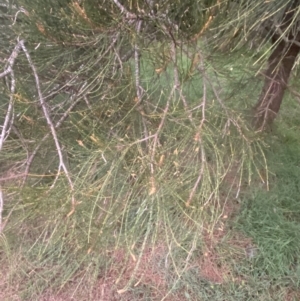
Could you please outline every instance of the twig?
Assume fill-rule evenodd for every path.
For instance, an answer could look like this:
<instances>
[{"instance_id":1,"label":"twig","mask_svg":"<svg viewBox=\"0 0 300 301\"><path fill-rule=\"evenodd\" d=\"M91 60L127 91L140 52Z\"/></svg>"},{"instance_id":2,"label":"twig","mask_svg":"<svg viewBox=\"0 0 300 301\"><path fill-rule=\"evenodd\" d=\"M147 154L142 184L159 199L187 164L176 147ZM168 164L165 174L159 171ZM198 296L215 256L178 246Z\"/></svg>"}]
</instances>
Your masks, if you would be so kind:
<instances>
[{"instance_id":1,"label":"twig","mask_svg":"<svg viewBox=\"0 0 300 301\"><path fill-rule=\"evenodd\" d=\"M13 124L13 109L14 97L16 82L15 84L15 79L13 69L14 64L22 45L21 42L23 41L19 41L16 45L9 58L7 61L7 66L5 70L1 73L0 74L0 78L4 77L10 74L11 79L10 88L10 93L9 102L1 133L0 138L0 151L2 150L4 142L9 135L11 129ZM2 223L2 217L4 202L3 198L3 194L1 184L0 187L0 233L2 232L4 228L6 223Z\"/></svg>"},{"instance_id":2,"label":"twig","mask_svg":"<svg viewBox=\"0 0 300 301\"><path fill-rule=\"evenodd\" d=\"M298 40L293 39L289 39L285 34L285 32L288 32L287 31L286 29L284 33L281 28L279 24L277 24L273 27L275 27L275 31L277 31L282 39L285 43L290 43L295 45L299 47L300 47L300 42L296 41Z\"/></svg>"},{"instance_id":3,"label":"twig","mask_svg":"<svg viewBox=\"0 0 300 301\"><path fill-rule=\"evenodd\" d=\"M26 168L24 173L23 186L29 173L29 170L33 160L37 153L40 148L45 141L49 138L50 134L51 133L49 133L45 135L36 147L28 159L26 164ZM69 115L70 111L76 106L79 101L81 101L81 98L78 98L77 100L73 102L70 106L64 113L62 116L55 125L55 129L59 128L64 121Z\"/></svg>"},{"instance_id":4,"label":"twig","mask_svg":"<svg viewBox=\"0 0 300 301\"><path fill-rule=\"evenodd\" d=\"M69 115L69 114L79 101L81 101L81 97L79 97L84 91L84 87L86 86L85 82L80 89L77 96L78 97L77 100L73 101L69 108L64 112L62 116L55 125L55 129L59 128L65 120ZM32 162L38 151L44 142L49 138L50 134L51 133L46 134L36 147L31 155L28 159L26 164L26 168L24 173L25 175L22 185L24 185ZM89 107L89 102L87 97L86 96L86 95L81 96L83 97Z\"/></svg>"},{"instance_id":5,"label":"twig","mask_svg":"<svg viewBox=\"0 0 300 301\"><path fill-rule=\"evenodd\" d=\"M201 166L200 168L198 177L190 193L189 197L185 203L186 207L189 207L195 194L200 182L202 179L204 173L204 169L206 162L206 157L202 139L201 135L203 126L206 120L206 110L207 92L206 79L203 75L203 96L201 106L200 104L202 111L202 118L194 139L196 141L200 143L201 159ZM198 67L202 74L204 74L204 65L203 60L201 55L201 66Z\"/></svg>"},{"instance_id":6,"label":"twig","mask_svg":"<svg viewBox=\"0 0 300 301\"><path fill-rule=\"evenodd\" d=\"M174 88L173 88L170 94L170 96L165 107L163 111L163 115L161 119L160 123L156 132L154 135L154 139L152 152L151 157L151 162L155 161L154 160L155 153L158 142L159 133L160 133L163 127L165 120L166 117L169 110L170 104L170 100L172 96L174 93ZM152 168L152 172L153 174L153 170Z\"/></svg>"},{"instance_id":7,"label":"twig","mask_svg":"<svg viewBox=\"0 0 300 301\"><path fill-rule=\"evenodd\" d=\"M10 74L11 79L10 90L10 98L8 107L1 133L0 138L0 151L2 150L3 144L6 138L9 134L12 125L13 115L13 107L15 88L15 79L13 69L14 64L17 57L22 46L22 40L17 43L8 60L7 61L7 66L5 71L4 71L0 74L0 78L4 77Z\"/></svg>"},{"instance_id":8,"label":"twig","mask_svg":"<svg viewBox=\"0 0 300 301\"><path fill-rule=\"evenodd\" d=\"M149 135L145 118L143 112L142 106L143 90L141 86L140 73L140 49L138 43L137 38L141 30L142 22L143 21L139 20L136 25L136 35L135 39L136 39L134 47L134 53L135 73L135 82L137 99L136 103L137 109L141 114L142 121L144 130L144 136L148 138Z\"/></svg>"},{"instance_id":9,"label":"twig","mask_svg":"<svg viewBox=\"0 0 300 301\"><path fill-rule=\"evenodd\" d=\"M6 177L2 178L1 176L0 178L0 182L3 182L8 181L14 179L20 178L25 176L25 173L19 173L21 174L16 174Z\"/></svg>"},{"instance_id":10,"label":"twig","mask_svg":"<svg viewBox=\"0 0 300 301\"><path fill-rule=\"evenodd\" d=\"M14 74L13 70L10 71L11 79L11 84L9 102L5 118L4 122L0 136L0 151L2 150L3 144L6 139L9 135L13 122L14 116L13 112L14 108L13 105L14 101L15 85L15 81Z\"/></svg>"},{"instance_id":11,"label":"twig","mask_svg":"<svg viewBox=\"0 0 300 301\"><path fill-rule=\"evenodd\" d=\"M204 151L203 143L200 144L201 156L201 165L198 178L197 179L191 192L190 193L189 197L185 204L187 208L188 207L189 207L192 200L195 194L199 184L202 178L204 173L204 169L206 162L205 149Z\"/></svg>"},{"instance_id":12,"label":"twig","mask_svg":"<svg viewBox=\"0 0 300 301\"><path fill-rule=\"evenodd\" d=\"M103 54L100 54L102 55L98 58L97 59L95 63L95 64L101 61L108 52L114 47L116 42L117 42L119 37L120 37L120 33L119 32L114 36L116 37L113 37L112 41L108 47L106 49Z\"/></svg>"},{"instance_id":13,"label":"twig","mask_svg":"<svg viewBox=\"0 0 300 301\"><path fill-rule=\"evenodd\" d=\"M177 63L177 53L176 42L173 36L169 30L168 31L166 27L164 27L165 31L170 38L171 42L171 58L173 62L174 66L173 70L174 74L174 82L176 89L178 92L181 100L183 104L184 108L188 115L188 117L192 124L194 125L194 123L192 113L189 109L186 98L185 97L182 91L181 83L180 82L179 77L179 73Z\"/></svg>"},{"instance_id":14,"label":"twig","mask_svg":"<svg viewBox=\"0 0 300 301\"><path fill-rule=\"evenodd\" d=\"M200 72L202 73L203 79L205 79L209 84L217 100L226 114L228 119L229 125L230 123L234 124L240 135L247 141L248 141L248 139L244 134L240 126L234 118L232 118L230 113L228 109L223 102L219 94L214 85L209 78L205 71L206 70L200 70L202 69L198 66L195 68Z\"/></svg>"},{"instance_id":15,"label":"twig","mask_svg":"<svg viewBox=\"0 0 300 301\"><path fill-rule=\"evenodd\" d=\"M292 88L291 86L287 86L288 91L293 95L295 96L299 104L300 104L300 93L299 93Z\"/></svg>"},{"instance_id":16,"label":"twig","mask_svg":"<svg viewBox=\"0 0 300 301\"><path fill-rule=\"evenodd\" d=\"M118 0L113 0L113 1L116 5L121 11L121 13L125 13L126 17L126 18L137 19L137 16L133 13L129 12Z\"/></svg>"},{"instance_id":17,"label":"twig","mask_svg":"<svg viewBox=\"0 0 300 301\"><path fill-rule=\"evenodd\" d=\"M1 73L0 74L0 78L4 77L10 74L11 79L10 90L10 98L8 107L1 133L0 138L0 151L2 150L3 144L6 138L9 134L11 128L13 116L13 107L15 88L15 79L13 69L14 64L22 46L22 40L17 43L8 60L7 61L7 66L5 70Z\"/></svg>"},{"instance_id":18,"label":"twig","mask_svg":"<svg viewBox=\"0 0 300 301\"><path fill-rule=\"evenodd\" d=\"M135 67L135 80L137 96L138 100L138 104L140 104L142 100L142 95L143 93L140 82L140 51L139 46L137 41L135 41L134 51ZM136 27L136 39L139 34L141 29L142 22L143 21L139 20Z\"/></svg>"},{"instance_id":19,"label":"twig","mask_svg":"<svg viewBox=\"0 0 300 301\"><path fill-rule=\"evenodd\" d=\"M36 68L31 59L31 57L27 49L24 44L24 41L20 41L21 47L25 54L29 64L33 72L35 79L36 86L38 94L39 101L41 105L42 109L53 138L56 148L59 159L59 165L57 173L59 175L62 168L64 172L69 184L71 191L72 210L74 210L76 204L73 192L74 192L74 186L72 181L68 170L64 162L64 160L61 147L56 133L55 127L50 117L43 95L41 91L40 83Z\"/></svg>"},{"instance_id":20,"label":"twig","mask_svg":"<svg viewBox=\"0 0 300 301\"><path fill-rule=\"evenodd\" d=\"M0 78L1 78L11 73L13 67L16 59L18 55L20 50L21 50L21 45L23 41L24 40L20 40L16 45L11 55L7 61L7 67L5 71L1 73L0 74Z\"/></svg>"},{"instance_id":21,"label":"twig","mask_svg":"<svg viewBox=\"0 0 300 301\"><path fill-rule=\"evenodd\" d=\"M90 103L86 95L83 96L85 97L83 97L86 103L88 108L92 111L92 108Z\"/></svg>"},{"instance_id":22,"label":"twig","mask_svg":"<svg viewBox=\"0 0 300 301\"><path fill-rule=\"evenodd\" d=\"M28 11L21 6L20 8L19 6L19 9L16 13L14 17L14 20L12 26L16 23L17 19L19 13L23 13L27 16L29 16L29 15Z\"/></svg>"},{"instance_id":23,"label":"twig","mask_svg":"<svg viewBox=\"0 0 300 301\"><path fill-rule=\"evenodd\" d=\"M195 141L199 141L201 144L201 134L202 128L206 119L206 113L205 115L206 109L207 93L206 78L203 77L203 81L202 79L203 85L203 95L202 102L200 106L202 110L202 118L196 134L194 139ZM204 64L201 55L201 62L202 68L204 71Z\"/></svg>"},{"instance_id":24,"label":"twig","mask_svg":"<svg viewBox=\"0 0 300 301\"><path fill-rule=\"evenodd\" d=\"M178 89L180 86L179 74L177 64L177 57L176 44L171 37L171 58L173 62L174 66L173 70L174 74L174 84L176 89ZM170 36L169 32L167 30L168 35Z\"/></svg>"},{"instance_id":25,"label":"twig","mask_svg":"<svg viewBox=\"0 0 300 301\"><path fill-rule=\"evenodd\" d=\"M178 284L178 283L182 278L182 274L183 276L186 272L190 264L190 260L194 253L197 248L197 244L199 237L198 235L194 235L194 237L191 248L188 251L187 257L186 257L184 266L183 267L181 270L182 271L177 271L177 267L175 266L178 277L177 278L174 282L172 286L168 291L166 295L160 300L162 301L169 300L169 297L170 295L175 289Z\"/></svg>"},{"instance_id":26,"label":"twig","mask_svg":"<svg viewBox=\"0 0 300 301\"><path fill-rule=\"evenodd\" d=\"M137 140L130 144L129 143L130 148L132 146L148 140L150 140L150 139L155 137L155 134L148 136L144 138Z\"/></svg>"},{"instance_id":27,"label":"twig","mask_svg":"<svg viewBox=\"0 0 300 301\"><path fill-rule=\"evenodd\" d=\"M151 195L155 193L157 189L156 190L156 186L154 176L154 163L156 150L159 140L159 135L163 127L167 114L169 110L171 98L173 97L176 87L174 86L171 92L167 101L167 103L163 111L163 115L161 119L160 123L157 129L157 130L153 136L153 146L151 151L150 160L150 170L151 174L150 181L150 188L149 195Z\"/></svg>"}]
</instances>

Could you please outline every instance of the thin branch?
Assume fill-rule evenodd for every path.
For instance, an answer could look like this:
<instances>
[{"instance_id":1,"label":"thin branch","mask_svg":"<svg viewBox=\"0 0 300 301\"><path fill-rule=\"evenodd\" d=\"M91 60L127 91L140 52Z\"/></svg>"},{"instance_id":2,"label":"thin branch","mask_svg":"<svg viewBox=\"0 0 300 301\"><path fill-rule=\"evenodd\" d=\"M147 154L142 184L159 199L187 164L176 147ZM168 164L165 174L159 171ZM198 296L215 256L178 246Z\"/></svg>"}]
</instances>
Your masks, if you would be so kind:
<instances>
[{"instance_id":1,"label":"thin branch","mask_svg":"<svg viewBox=\"0 0 300 301\"><path fill-rule=\"evenodd\" d=\"M171 56L174 66L173 70L174 74L174 84L176 89L178 89L180 86L179 74L177 64L177 57L176 44L171 37Z\"/></svg>"},{"instance_id":2,"label":"thin branch","mask_svg":"<svg viewBox=\"0 0 300 301\"><path fill-rule=\"evenodd\" d=\"M155 193L157 189L156 190L156 186L154 176L154 165L156 149L159 142L159 135L162 129L165 122L165 120L169 110L170 104L171 99L174 95L176 87L174 86L170 94L165 107L163 111L163 115L161 119L160 123L157 129L157 130L153 136L153 146L151 151L150 160L150 170L151 174L150 181L150 188L149 195L151 195Z\"/></svg>"},{"instance_id":3,"label":"thin branch","mask_svg":"<svg viewBox=\"0 0 300 301\"><path fill-rule=\"evenodd\" d=\"M206 165L206 158L205 151L201 135L203 126L206 120L206 109L207 93L207 89L205 73L204 63L202 57L203 56L200 56L201 60L201 64L197 67L198 69L201 73L203 77L203 93L202 102L200 106L202 111L202 118L194 139L196 141L200 143L201 159L201 166L198 175L197 179L193 187L185 204L187 208L188 207L189 207L195 195L197 189L203 177L205 165Z\"/></svg>"},{"instance_id":4,"label":"thin branch","mask_svg":"<svg viewBox=\"0 0 300 301\"><path fill-rule=\"evenodd\" d=\"M206 162L205 149L204 151L203 143L200 144L201 156L201 166L200 168L198 177L191 192L190 193L189 197L185 204L187 208L188 207L189 207L194 196L201 180L203 176L204 172L204 169Z\"/></svg>"},{"instance_id":5,"label":"thin branch","mask_svg":"<svg viewBox=\"0 0 300 301\"><path fill-rule=\"evenodd\" d=\"M160 133L163 127L167 114L169 110L170 104L170 100L172 96L174 93L174 89L173 89L170 94L170 96L165 107L163 111L163 115L161 119L160 123L156 132L154 135L154 139L152 152L151 157L151 162L155 161L154 160L155 153L158 142L159 133ZM152 168L152 172L153 174L153 170Z\"/></svg>"},{"instance_id":6,"label":"thin branch","mask_svg":"<svg viewBox=\"0 0 300 301\"><path fill-rule=\"evenodd\" d=\"M140 51L139 46L137 41L135 41L134 53L135 65L135 80L137 95L139 105L142 101L142 95L143 93L140 82ZM143 21L139 20L136 27L136 39L139 34L141 29L142 22Z\"/></svg>"},{"instance_id":7,"label":"thin branch","mask_svg":"<svg viewBox=\"0 0 300 301\"><path fill-rule=\"evenodd\" d=\"M118 32L112 40L111 44L110 44L101 56L98 58L97 59L95 62L95 64L99 62L101 62L101 61L104 57L115 45L118 40L119 36L120 38L120 33Z\"/></svg>"},{"instance_id":8,"label":"thin branch","mask_svg":"<svg viewBox=\"0 0 300 301\"><path fill-rule=\"evenodd\" d=\"M10 90L10 98L7 111L2 128L1 134L0 137L0 151L2 150L3 144L5 140L8 136L10 132L13 121L13 107L15 88L16 85L15 80L13 69L14 64L22 45L22 41L19 41L16 45L9 58L7 61L7 67L5 71L0 74L0 78L4 77L10 74L11 79Z\"/></svg>"},{"instance_id":9,"label":"thin branch","mask_svg":"<svg viewBox=\"0 0 300 301\"><path fill-rule=\"evenodd\" d=\"M17 20L18 15L19 13L23 13L27 16L29 16L29 15L28 11L21 6L17 12L16 13L14 17L14 20L12 26L15 25L15 24Z\"/></svg>"},{"instance_id":10,"label":"thin branch","mask_svg":"<svg viewBox=\"0 0 300 301\"><path fill-rule=\"evenodd\" d=\"M207 94L207 90L206 79L204 76L202 81L203 83L203 93L202 102L200 106L202 110L202 118L196 134L194 140L197 141L201 142L201 136L202 128L206 120L206 108ZM202 68L204 71L204 65L203 60L201 55L201 62Z\"/></svg>"},{"instance_id":11,"label":"thin branch","mask_svg":"<svg viewBox=\"0 0 300 301\"><path fill-rule=\"evenodd\" d=\"M11 55L7 61L7 67L5 71L1 73L0 74L0 78L1 78L11 73L13 67L16 59L22 46L23 39L16 44L16 45Z\"/></svg>"},{"instance_id":12,"label":"thin branch","mask_svg":"<svg viewBox=\"0 0 300 301\"><path fill-rule=\"evenodd\" d=\"M143 113L142 102L143 94L143 90L141 86L140 73L140 59L141 53L140 55L140 50L137 39L139 34L141 30L142 22L143 21L139 20L136 25L136 35L135 39L136 39L134 47L134 53L135 73L135 82L137 99L136 104L136 108L141 114L142 121L144 130L144 134L147 139L149 135L145 118Z\"/></svg>"},{"instance_id":13,"label":"thin branch","mask_svg":"<svg viewBox=\"0 0 300 301\"><path fill-rule=\"evenodd\" d=\"M179 77L179 73L177 63L177 47L176 42L173 36L169 30L165 27L164 28L167 34L170 38L171 42L171 58L173 62L174 66L173 70L174 76L174 83L175 87L179 94L179 96L183 104L184 108L187 113L189 119L194 126L194 123L192 113L189 109L187 101L182 91L181 83Z\"/></svg>"},{"instance_id":14,"label":"thin branch","mask_svg":"<svg viewBox=\"0 0 300 301\"><path fill-rule=\"evenodd\" d=\"M92 111L93 110L91 105L89 101L87 96L85 94L84 97L83 97L86 104L88 108Z\"/></svg>"},{"instance_id":15,"label":"thin branch","mask_svg":"<svg viewBox=\"0 0 300 301\"><path fill-rule=\"evenodd\" d=\"M0 78L4 77L10 73L11 72L11 68L9 66L6 70L1 73L0 74Z\"/></svg>"},{"instance_id":16,"label":"thin branch","mask_svg":"<svg viewBox=\"0 0 300 301\"><path fill-rule=\"evenodd\" d=\"M59 159L59 165L57 173L58 175L60 172L62 168L68 181L71 189L72 195L71 197L72 201L72 209L73 211L76 205L76 204L73 193L74 191L74 186L72 181L68 170L64 162L62 151L57 135L54 124L53 123L50 117L43 95L41 91L40 83L36 68L31 59L31 57L27 49L24 44L24 41L20 41L21 45L22 48L25 54L29 64L33 72L35 79L36 86L38 94L39 101L41 105L42 109L48 125L50 129L56 148Z\"/></svg>"},{"instance_id":17,"label":"thin branch","mask_svg":"<svg viewBox=\"0 0 300 301\"><path fill-rule=\"evenodd\" d=\"M290 86L287 86L288 91L294 96L295 96L299 104L300 104L300 93L299 93Z\"/></svg>"},{"instance_id":18,"label":"thin branch","mask_svg":"<svg viewBox=\"0 0 300 301\"><path fill-rule=\"evenodd\" d=\"M0 151L2 150L3 144L6 139L9 135L12 126L13 120L13 112L14 108L13 105L14 101L15 85L15 81L14 74L13 70L10 70L11 80L10 98L8 107L5 118L0 137Z\"/></svg>"},{"instance_id":19,"label":"thin branch","mask_svg":"<svg viewBox=\"0 0 300 301\"><path fill-rule=\"evenodd\" d=\"M23 184L23 186L29 173L29 170L32 163L38 151L44 142L49 138L50 134L51 133L49 133L45 135L36 147L28 159L26 164L26 168L24 173L24 177ZM77 100L72 103L70 107L66 110L62 116L55 125L55 129L59 128L64 121L69 115L70 111L76 106L79 101L81 101L81 98L78 98Z\"/></svg>"},{"instance_id":20,"label":"thin branch","mask_svg":"<svg viewBox=\"0 0 300 301\"><path fill-rule=\"evenodd\" d=\"M136 14L130 12L117 0L113 0L113 1L119 9L120 9L121 13L125 13L126 17L126 18L137 19L137 15L134 15Z\"/></svg>"},{"instance_id":21,"label":"thin branch","mask_svg":"<svg viewBox=\"0 0 300 301\"><path fill-rule=\"evenodd\" d=\"M300 43L297 40L293 39L289 39L285 34L280 27L281 26L277 24L273 27L275 27L275 32L276 30L279 34L281 39L286 43L290 43L295 45L299 47L300 47Z\"/></svg>"}]
</instances>

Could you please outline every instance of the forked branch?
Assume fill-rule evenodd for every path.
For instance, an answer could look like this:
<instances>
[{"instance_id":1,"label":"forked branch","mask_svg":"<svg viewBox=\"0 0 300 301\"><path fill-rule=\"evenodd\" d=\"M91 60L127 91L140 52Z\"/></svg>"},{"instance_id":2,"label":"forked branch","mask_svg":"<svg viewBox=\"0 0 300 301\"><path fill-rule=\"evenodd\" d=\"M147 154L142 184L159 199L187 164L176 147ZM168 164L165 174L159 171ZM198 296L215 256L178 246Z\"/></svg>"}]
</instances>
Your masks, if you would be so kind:
<instances>
[{"instance_id":1,"label":"forked branch","mask_svg":"<svg viewBox=\"0 0 300 301\"><path fill-rule=\"evenodd\" d=\"M61 170L63 170L69 184L71 192L72 204L73 210L75 206L74 191L74 186L69 172L64 161L62 150L59 141L56 131L55 126L52 121L43 96L41 89L39 77L36 68L26 47L23 40L19 40L7 61L6 67L4 71L0 74L0 78L10 76L10 98L7 111L2 128L0 136L0 151L2 150L3 144L5 140L8 136L13 122L13 99L15 92L15 88L16 84L13 69L15 61L21 49L23 50L34 76L37 91L38 95L38 99L42 108L43 113L48 125L55 144L59 160L59 165L57 174L59 175ZM58 124L61 122L59 120Z\"/></svg>"}]
</instances>

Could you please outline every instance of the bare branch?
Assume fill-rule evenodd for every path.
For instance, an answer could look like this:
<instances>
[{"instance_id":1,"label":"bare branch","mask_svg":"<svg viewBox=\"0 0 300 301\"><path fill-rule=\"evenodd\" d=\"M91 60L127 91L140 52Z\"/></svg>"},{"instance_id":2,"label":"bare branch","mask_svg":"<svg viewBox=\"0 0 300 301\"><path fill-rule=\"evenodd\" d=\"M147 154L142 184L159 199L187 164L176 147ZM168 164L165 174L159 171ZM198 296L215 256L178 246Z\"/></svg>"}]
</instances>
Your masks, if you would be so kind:
<instances>
[{"instance_id":1,"label":"bare branch","mask_svg":"<svg viewBox=\"0 0 300 301\"><path fill-rule=\"evenodd\" d=\"M140 82L140 50L137 41L135 43L134 53L135 65L135 76L137 95L138 99L138 103L140 104L142 100L142 90ZM141 29L142 21L138 21L136 28L137 34L137 35L139 34Z\"/></svg>"},{"instance_id":2,"label":"bare branch","mask_svg":"<svg viewBox=\"0 0 300 301\"><path fill-rule=\"evenodd\" d=\"M179 73L177 63L177 50L175 41L172 38L171 40L171 54L174 66L174 84L179 94L180 98L182 101L186 112L187 112L189 120L190 120L193 125L194 125L194 123L192 113L189 109L186 99L182 91L182 89L181 84L179 78Z\"/></svg>"},{"instance_id":3,"label":"bare branch","mask_svg":"<svg viewBox=\"0 0 300 301\"><path fill-rule=\"evenodd\" d=\"M206 112L207 90L207 80L205 72L204 64L202 56L200 56L200 62L201 62L199 66L196 66L198 70L199 71L200 71L203 77L203 93L202 102L199 107L201 107L202 113L202 118L194 139L195 141L199 142L200 146L201 158L201 165L199 171L198 176L194 185L185 204L187 208L188 207L190 206L193 199L201 181L203 177L205 169L206 161L206 157L205 150L201 135L203 126L206 120L206 116L205 112Z\"/></svg>"},{"instance_id":4,"label":"bare branch","mask_svg":"<svg viewBox=\"0 0 300 301\"><path fill-rule=\"evenodd\" d=\"M1 73L0 74L0 78L4 77L10 73L11 72L11 68L9 66L6 70Z\"/></svg>"},{"instance_id":5,"label":"bare branch","mask_svg":"<svg viewBox=\"0 0 300 301\"><path fill-rule=\"evenodd\" d=\"M23 184L23 186L29 173L29 170L32 163L38 151L45 141L49 138L50 134L51 133L49 133L45 135L36 147L28 159L26 164L26 168L24 173L24 177ZM81 102L81 98L78 98L77 100L73 102L71 106L66 110L62 116L55 125L55 129L59 128L64 121L69 115L70 111L77 105L80 100Z\"/></svg>"},{"instance_id":6,"label":"bare branch","mask_svg":"<svg viewBox=\"0 0 300 301\"><path fill-rule=\"evenodd\" d=\"M273 27L275 27L275 31L277 31L280 36L280 37L284 42L293 44L299 47L300 47L300 43L297 40L293 39L289 39L285 34L280 27L281 26L277 24Z\"/></svg>"},{"instance_id":7,"label":"bare branch","mask_svg":"<svg viewBox=\"0 0 300 301\"><path fill-rule=\"evenodd\" d=\"M21 48L21 43L24 41L22 40L17 43L8 60L7 61L7 68L1 73L0 74L0 78L4 77L10 73L11 73L13 67L15 62L15 60L17 57Z\"/></svg>"},{"instance_id":8,"label":"bare branch","mask_svg":"<svg viewBox=\"0 0 300 301\"><path fill-rule=\"evenodd\" d=\"M16 23L17 19L19 13L23 13L27 16L29 16L29 14L27 10L23 7L21 6L17 12L16 12L12 26Z\"/></svg>"},{"instance_id":9,"label":"bare branch","mask_svg":"<svg viewBox=\"0 0 300 301\"><path fill-rule=\"evenodd\" d=\"M0 78L10 75L10 93L9 102L1 133L0 136L0 151L2 150L4 142L9 135L11 128L12 128L14 116L13 111L14 96L16 83L15 84L15 79L13 69L14 64L22 45L22 41L19 41L16 45L9 58L6 65L7 65L6 70L1 73L0 74ZM3 196L2 188L0 185L0 233L2 232L4 228L6 223L2 224L2 216L4 203Z\"/></svg>"},{"instance_id":10,"label":"bare branch","mask_svg":"<svg viewBox=\"0 0 300 301\"><path fill-rule=\"evenodd\" d=\"M171 99L174 95L176 87L174 86L170 93L170 94L165 107L163 111L163 115L161 119L160 123L157 129L157 130L153 136L153 145L151 150L150 159L150 170L151 174L150 181L150 188L149 195L151 195L155 193L157 189L156 190L156 185L154 177L154 165L156 149L159 142L159 135L164 125L166 117L168 113Z\"/></svg>"},{"instance_id":11,"label":"bare branch","mask_svg":"<svg viewBox=\"0 0 300 301\"><path fill-rule=\"evenodd\" d=\"M188 199L185 204L187 208L188 207L189 207L194 196L201 180L203 176L204 172L204 169L206 162L205 149L204 151L203 143L200 143L201 157L201 166L200 168L198 177L194 185L194 186L191 191Z\"/></svg>"},{"instance_id":12,"label":"bare branch","mask_svg":"<svg viewBox=\"0 0 300 301\"><path fill-rule=\"evenodd\" d=\"M22 46L23 40L20 40L16 45L10 56L7 61L7 66L5 70L1 73L0 74L0 78L4 77L10 74L11 81L10 86L10 98L7 111L2 128L2 130L0 136L0 151L2 150L3 144L5 140L8 136L10 132L13 121L13 107L15 88L16 82L15 84L15 79L13 69L14 64Z\"/></svg>"},{"instance_id":13,"label":"bare branch","mask_svg":"<svg viewBox=\"0 0 300 301\"><path fill-rule=\"evenodd\" d=\"M10 98L8 107L1 133L0 138L0 151L2 150L3 144L10 132L13 121L13 107L15 88L15 84L16 86L15 80L14 73L12 68L14 64L16 58L20 50L21 45L20 41L15 47L9 59L8 60L8 68L1 74L5 74L3 76L10 74L11 79L10 90Z\"/></svg>"},{"instance_id":14,"label":"bare branch","mask_svg":"<svg viewBox=\"0 0 300 301\"><path fill-rule=\"evenodd\" d=\"M113 1L123 14L124 12L126 16L126 18L131 18L131 19L133 18L137 19L137 16L134 14L130 12L117 0L113 0Z\"/></svg>"},{"instance_id":15,"label":"bare branch","mask_svg":"<svg viewBox=\"0 0 300 301\"><path fill-rule=\"evenodd\" d=\"M14 74L12 70L10 71L11 77L11 85L10 98L8 107L5 118L4 122L0 136L0 151L2 150L3 144L6 139L9 135L10 131L13 121L13 107L14 97L13 97L15 90L15 83Z\"/></svg>"},{"instance_id":16,"label":"bare branch","mask_svg":"<svg viewBox=\"0 0 300 301\"><path fill-rule=\"evenodd\" d=\"M206 79L204 76L202 81L203 83L203 93L202 102L200 106L202 110L202 117L201 122L199 126L196 134L194 140L197 141L201 142L201 136L202 128L206 120L206 116L205 115L206 110L207 92ZM204 71L204 65L202 57L201 58L201 66Z\"/></svg>"},{"instance_id":17,"label":"bare branch","mask_svg":"<svg viewBox=\"0 0 300 301\"><path fill-rule=\"evenodd\" d=\"M72 181L68 170L64 162L64 160L61 147L56 133L55 127L50 117L43 95L41 91L40 83L36 68L31 59L31 57L27 49L24 44L24 41L21 41L21 46L25 54L29 64L33 72L37 89L39 101L41 105L42 109L48 125L50 129L56 148L59 159L59 166L57 174L59 174L62 168L68 181L71 189L72 195L72 211L76 205L73 193L74 189L74 186Z\"/></svg>"},{"instance_id":18,"label":"bare branch","mask_svg":"<svg viewBox=\"0 0 300 301\"><path fill-rule=\"evenodd\" d=\"M138 41L135 41L134 52L135 73L135 82L137 99L136 103L137 107L136 108L141 114L142 121L144 130L144 134L147 139L149 135L146 122L144 115L142 106L143 90L141 86L140 75L140 47L139 49ZM142 24L142 20L139 20L136 25L136 30L137 34L136 39L140 32ZM148 139L144 140L147 141Z\"/></svg>"}]
</instances>

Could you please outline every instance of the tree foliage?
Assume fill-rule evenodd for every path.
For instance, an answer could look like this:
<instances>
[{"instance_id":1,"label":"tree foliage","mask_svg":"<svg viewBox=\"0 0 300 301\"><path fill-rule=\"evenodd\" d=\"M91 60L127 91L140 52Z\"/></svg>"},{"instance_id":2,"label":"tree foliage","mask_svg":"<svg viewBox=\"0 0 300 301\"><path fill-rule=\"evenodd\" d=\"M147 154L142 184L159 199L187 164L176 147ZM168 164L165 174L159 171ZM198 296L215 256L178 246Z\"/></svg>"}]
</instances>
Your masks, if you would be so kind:
<instances>
[{"instance_id":1,"label":"tree foliage","mask_svg":"<svg viewBox=\"0 0 300 301\"><path fill-rule=\"evenodd\" d=\"M97 249L107 259L107 250L125 246L130 254L143 254L147 245L166 240L171 250L178 248L187 257L176 266L179 275L184 273L189 258L199 243L198 231L204 228L211 232L221 215L226 202L239 197L243 185L250 184L254 172L268 188L268 176L261 170L266 168L261 138L254 133L240 107L241 98L232 96L236 91L226 91L222 85L230 78L230 72L218 62L219 56L244 47L246 43L257 40L268 50L262 55L265 59L278 42L297 39L298 5L293 12L291 22L285 23L285 13L297 3L293 1L249 1L191 0L187 1L93 0L18 0L4 5L1 21L5 27L0 52L3 65L0 75L4 80L1 86L1 105L0 168L3 175L0 179L7 197L11 190L18 194L19 202L5 202L5 213L1 231L10 220L17 221L6 231L15 236L16 223L34 247L42 246L39 254L45 255L52 242L62 241L62 249L71 249L88 254ZM34 209L18 218L17 206ZM39 237L32 239L27 230L35 222L39 225L32 230ZM48 241L38 234L41 224L46 234L52 233ZM275 45L269 43L276 35ZM126 289L134 278L134 272Z\"/></svg>"}]
</instances>

